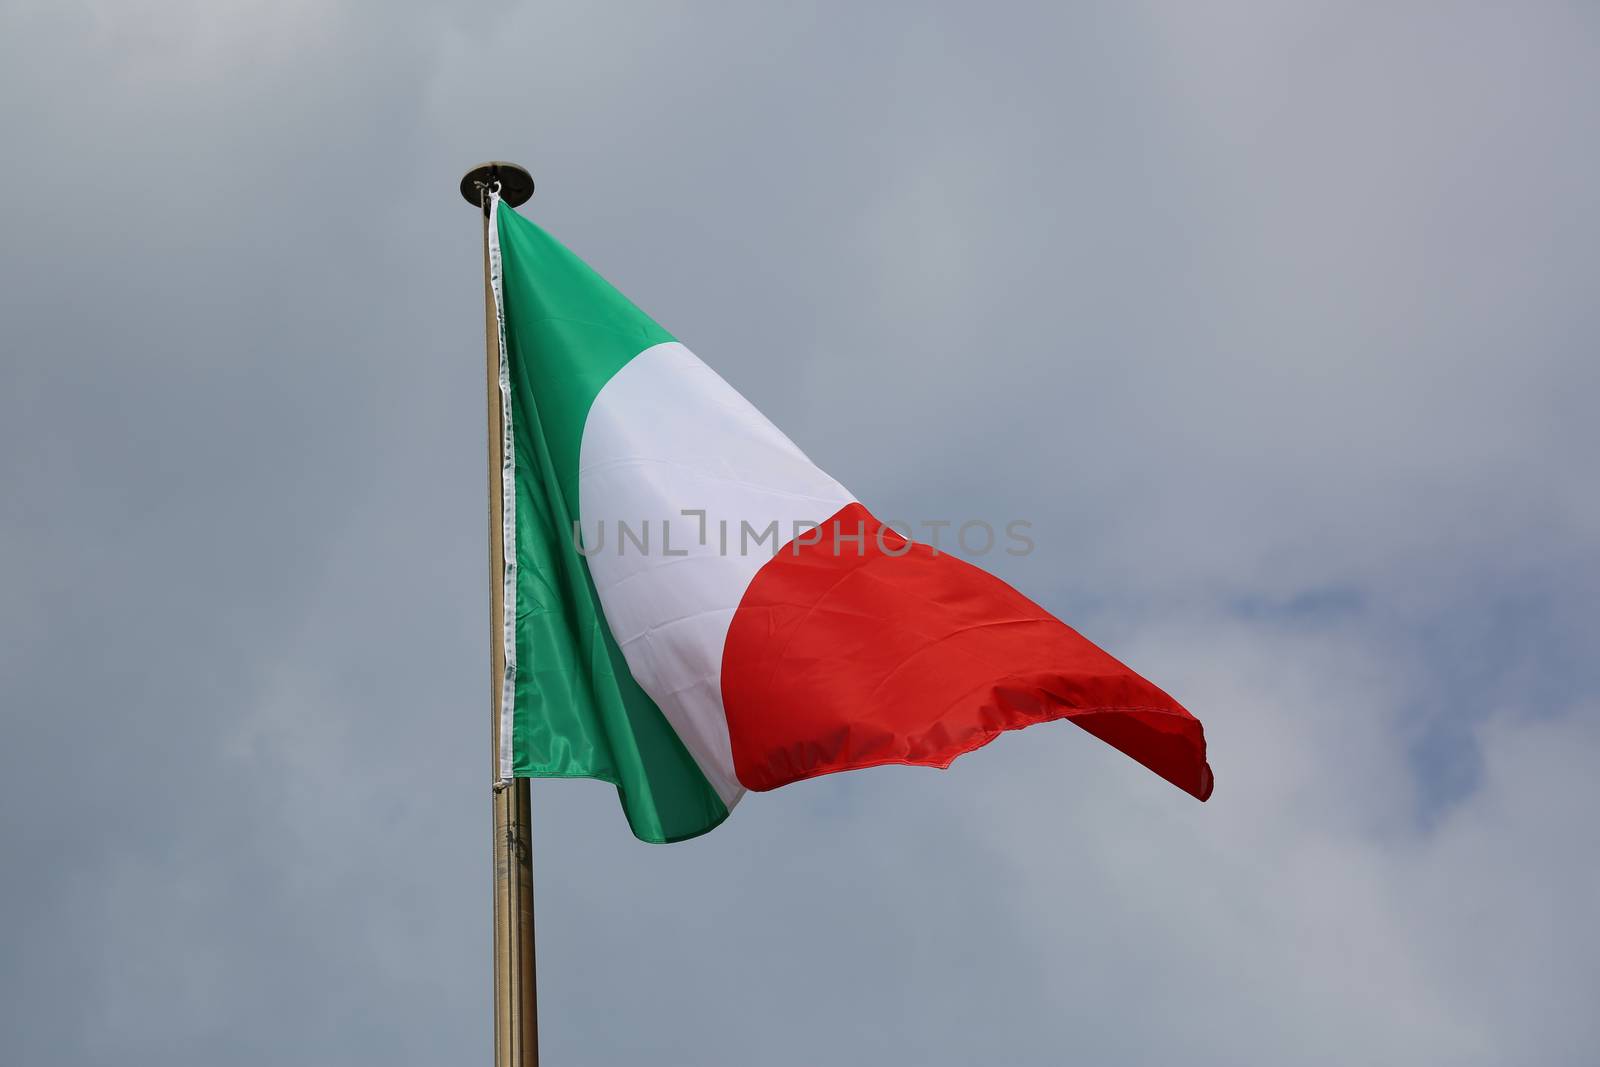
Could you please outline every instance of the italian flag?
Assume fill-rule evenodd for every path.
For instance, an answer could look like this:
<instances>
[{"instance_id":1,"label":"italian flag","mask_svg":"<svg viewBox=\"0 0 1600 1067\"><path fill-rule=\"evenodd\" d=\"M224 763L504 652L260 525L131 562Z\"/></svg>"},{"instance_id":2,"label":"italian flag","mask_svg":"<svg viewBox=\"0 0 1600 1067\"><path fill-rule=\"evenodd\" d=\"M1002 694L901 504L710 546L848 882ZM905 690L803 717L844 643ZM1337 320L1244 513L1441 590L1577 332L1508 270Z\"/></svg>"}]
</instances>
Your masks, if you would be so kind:
<instances>
[{"instance_id":1,"label":"italian flag","mask_svg":"<svg viewBox=\"0 0 1600 1067\"><path fill-rule=\"evenodd\" d=\"M984 571L885 526L717 374L551 236L491 197L488 262L499 334L504 682L500 696L500 777L592 777L614 783L635 836L654 843L689 839L718 825L745 794L837 771L889 764L944 766L1007 730L1067 718L1203 801L1213 789L1201 724L1174 700L1014 589Z\"/></svg>"}]
</instances>

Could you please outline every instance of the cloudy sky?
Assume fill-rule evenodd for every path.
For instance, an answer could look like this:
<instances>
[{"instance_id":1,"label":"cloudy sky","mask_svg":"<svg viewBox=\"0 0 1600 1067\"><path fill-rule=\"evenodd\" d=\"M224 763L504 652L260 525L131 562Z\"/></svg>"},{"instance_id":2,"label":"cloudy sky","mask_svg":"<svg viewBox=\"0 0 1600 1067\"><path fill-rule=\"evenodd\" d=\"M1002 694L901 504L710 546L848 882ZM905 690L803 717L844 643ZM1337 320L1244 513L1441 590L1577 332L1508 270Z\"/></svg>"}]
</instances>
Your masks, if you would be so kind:
<instances>
[{"instance_id":1,"label":"cloudy sky","mask_svg":"<svg viewBox=\"0 0 1600 1067\"><path fill-rule=\"evenodd\" d=\"M711 836L667 848L634 842L609 786L557 781L534 785L541 1022L550 1064L1582 1064L1599 1048L1600 495L1597 491L1600 14L1589 4L414 4L317 0L0 0L0 1042L18 1065L487 1064L490 1040L485 486L479 226L454 185L481 158L523 161L540 183L528 210L699 353L879 514L1032 520L1038 551L985 563L1183 700L1207 724L1218 787L1204 806L1065 723L1010 735L945 772L887 767L754 795Z\"/></svg>"}]
</instances>

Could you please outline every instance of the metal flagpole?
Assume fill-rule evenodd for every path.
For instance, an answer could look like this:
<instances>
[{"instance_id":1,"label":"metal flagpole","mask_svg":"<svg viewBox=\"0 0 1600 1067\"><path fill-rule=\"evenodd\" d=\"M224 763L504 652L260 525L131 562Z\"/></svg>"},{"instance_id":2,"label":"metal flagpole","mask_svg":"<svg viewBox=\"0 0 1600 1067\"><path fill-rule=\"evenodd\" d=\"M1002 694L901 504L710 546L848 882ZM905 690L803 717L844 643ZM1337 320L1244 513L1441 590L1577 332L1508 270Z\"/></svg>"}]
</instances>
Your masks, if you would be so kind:
<instances>
[{"instance_id":1,"label":"metal flagpole","mask_svg":"<svg viewBox=\"0 0 1600 1067\"><path fill-rule=\"evenodd\" d=\"M489 545L491 605L491 715L493 806L493 874L494 1067L537 1067L538 1055L529 780L500 778L500 704L506 665L503 583L504 553L501 474L503 455L499 312L490 271L489 197L492 190L509 206L516 207L533 195L533 180L525 168L506 162L489 162L474 168L461 179L460 190L465 199L482 210L484 252L489 461Z\"/></svg>"}]
</instances>

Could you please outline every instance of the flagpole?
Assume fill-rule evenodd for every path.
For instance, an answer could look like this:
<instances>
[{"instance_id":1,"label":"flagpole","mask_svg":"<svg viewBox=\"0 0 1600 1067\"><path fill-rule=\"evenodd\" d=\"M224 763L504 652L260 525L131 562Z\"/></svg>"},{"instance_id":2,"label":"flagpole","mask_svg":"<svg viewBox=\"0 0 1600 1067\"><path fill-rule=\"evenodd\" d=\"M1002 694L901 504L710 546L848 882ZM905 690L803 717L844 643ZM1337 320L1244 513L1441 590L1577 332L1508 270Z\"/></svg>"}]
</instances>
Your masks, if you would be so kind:
<instances>
[{"instance_id":1,"label":"flagpole","mask_svg":"<svg viewBox=\"0 0 1600 1067\"><path fill-rule=\"evenodd\" d=\"M504 551L501 479L504 446L500 383L500 319L491 275L489 202L491 190L510 206L516 207L532 196L533 180L525 169L512 163L492 162L475 167L462 178L459 189L468 202L480 208L483 227L488 429L492 783L493 809L493 915L494 1067L538 1067L538 1050L529 781L524 778L500 778L500 704L506 665L503 585Z\"/></svg>"}]
</instances>

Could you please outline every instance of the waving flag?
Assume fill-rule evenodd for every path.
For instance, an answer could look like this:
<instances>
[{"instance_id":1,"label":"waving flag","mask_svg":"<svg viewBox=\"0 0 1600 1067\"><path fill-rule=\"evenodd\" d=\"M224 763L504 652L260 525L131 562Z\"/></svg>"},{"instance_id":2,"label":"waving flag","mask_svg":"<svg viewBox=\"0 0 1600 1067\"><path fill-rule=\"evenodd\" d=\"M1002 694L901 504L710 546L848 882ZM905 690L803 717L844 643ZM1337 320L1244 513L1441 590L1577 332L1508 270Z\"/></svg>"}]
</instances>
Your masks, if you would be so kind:
<instances>
[{"instance_id":1,"label":"waving flag","mask_svg":"<svg viewBox=\"0 0 1600 1067\"><path fill-rule=\"evenodd\" d=\"M719 376L547 233L492 197L489 231L491 280L500 330L505 677L500 706L500 775L511 777L595 777L617 785L633 833L650 842L681 841L717 826L747 790L766 790L822 774L886 764L946 765L1005 731L1066 718L1203 801L1213 788L1201 724L1171 698L998 578L885 526Z\"/></svg>"}]
</instances>

